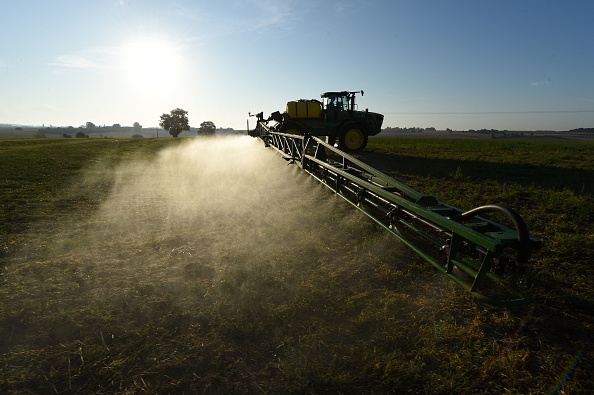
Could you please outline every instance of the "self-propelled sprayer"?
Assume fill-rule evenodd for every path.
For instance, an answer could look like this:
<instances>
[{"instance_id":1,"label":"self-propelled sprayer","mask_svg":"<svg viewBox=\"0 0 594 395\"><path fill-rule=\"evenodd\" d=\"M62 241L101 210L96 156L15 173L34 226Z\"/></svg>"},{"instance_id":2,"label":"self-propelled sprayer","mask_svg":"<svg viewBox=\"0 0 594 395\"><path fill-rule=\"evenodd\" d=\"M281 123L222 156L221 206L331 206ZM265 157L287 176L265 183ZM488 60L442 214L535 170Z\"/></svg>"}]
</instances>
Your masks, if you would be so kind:
<instances>
[{"instance_id":1,"label":"self-propelled sprayer","mask_svg":"<svg viewBox=\"0 0 594 395\"><path fill-rule=\"evenodd\" d=\"M268 124L273 121L269 127L275 132L299 135L306 135L320 137L324 136L326 141L332 145L338 144L340 150L350 153L360 152L366 147L369 137L380 133L384 115L372 112L367 109L363 111L357 110L356 94L360 93L363 97L363 90L352 92L347 91L327 92L320 94L322 101L314 99L310 100L301 99L287 102L286 111L282 113L278 111L272 113L268 119L264 120L263 113L257 114L258 122L255 129L258 130L260 124Z\"/></svg>"}]
</instances>

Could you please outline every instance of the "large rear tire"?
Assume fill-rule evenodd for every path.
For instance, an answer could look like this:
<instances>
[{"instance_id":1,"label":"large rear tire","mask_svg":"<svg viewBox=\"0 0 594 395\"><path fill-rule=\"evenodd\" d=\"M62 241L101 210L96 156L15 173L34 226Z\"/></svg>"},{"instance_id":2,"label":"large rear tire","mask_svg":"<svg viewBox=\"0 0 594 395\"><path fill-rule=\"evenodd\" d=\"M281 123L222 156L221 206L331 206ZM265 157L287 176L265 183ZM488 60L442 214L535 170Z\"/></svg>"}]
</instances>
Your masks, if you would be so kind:
<instances>
[{"instance_id":1,"label":"large rear tire","mask_svg":"<svg viewBox=\"0 0 594 395\"><path fill-rule=\"evenodd\" d=\"M354 153L358 153L364 150L368 142L368 134L367 127L361 123L356 122L344 125L339 133L339 144L338 148L345 152Z\"/></svg>"}]
</instances>

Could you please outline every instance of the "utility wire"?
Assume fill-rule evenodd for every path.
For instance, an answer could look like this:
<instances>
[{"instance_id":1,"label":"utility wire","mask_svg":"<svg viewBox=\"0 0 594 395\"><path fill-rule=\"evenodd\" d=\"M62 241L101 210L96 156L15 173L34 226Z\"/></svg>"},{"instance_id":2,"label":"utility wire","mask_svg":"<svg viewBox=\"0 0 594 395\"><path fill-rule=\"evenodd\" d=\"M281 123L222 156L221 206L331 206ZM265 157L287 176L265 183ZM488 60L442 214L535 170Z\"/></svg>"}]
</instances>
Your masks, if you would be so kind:
<instances>
[{"instance_id":1,"label":"utility wire","mask_svg":"<svg viewBox=\"0 0 594 395\"><path fill-rule=\"evenodd\" d=\"M383 114L413 115L471 115L512 114L545 114L568 113L594 113L594 110L549 110L545 111L488 111L466 112L383 112Z\"/></svg>"}]
</instances>

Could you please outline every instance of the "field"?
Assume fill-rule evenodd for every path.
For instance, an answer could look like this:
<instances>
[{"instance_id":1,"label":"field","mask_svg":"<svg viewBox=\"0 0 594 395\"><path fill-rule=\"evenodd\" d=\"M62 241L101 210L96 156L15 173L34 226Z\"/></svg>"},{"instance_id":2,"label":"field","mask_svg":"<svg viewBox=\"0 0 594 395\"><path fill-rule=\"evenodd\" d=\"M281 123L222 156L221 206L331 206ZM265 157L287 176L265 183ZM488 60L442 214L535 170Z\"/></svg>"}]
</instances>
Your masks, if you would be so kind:
<instances>
[{"instance_id":1,"label":"field","mask_svg":"<svg viewBox=\"0 0 594 395\"><path fill-rule=\"evenodd\" d=\"M594 142L579 141L401 138L372 138L362 160L422 192L465 210L487 203L509 204L524 216L532 235L543 240L543 247L533 258L526 282L532 302L514 310L480 304L363 215L256 140L245 136L211 139L0 139L0 393L179 394L280 393L511 394L589 394L594 386L594 292L594 198Z\"/></svg>"}]
</instances>

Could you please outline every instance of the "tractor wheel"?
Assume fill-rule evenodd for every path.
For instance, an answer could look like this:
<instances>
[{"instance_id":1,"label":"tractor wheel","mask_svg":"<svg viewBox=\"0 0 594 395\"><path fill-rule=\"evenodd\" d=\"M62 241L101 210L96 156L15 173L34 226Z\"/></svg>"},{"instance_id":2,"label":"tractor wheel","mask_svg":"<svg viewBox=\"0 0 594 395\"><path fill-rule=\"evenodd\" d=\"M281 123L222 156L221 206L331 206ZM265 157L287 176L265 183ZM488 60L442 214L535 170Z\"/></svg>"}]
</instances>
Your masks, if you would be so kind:
<instances>
[{"instance_id":1,"label":"tractor wheel","mask_svg":"<svg viewBox=\"0 0 594 395\"><path fill-rule=\"evenodd\" d=\"M366 146L368 141L368 136L367 129L365 125L361 123L349 123L344 126L341 130L339 134L339 144L338 148L346 152L355 153L361 152Z\"/></svg>"},{"instance_id":2,"label":"tractor wheel","mask_svg":"<svg viewBox=\"0 0 594 395\"><path fill-rule=\"evenodd\" d=\"M288 122L284 124L279 128L279 132L282 133L298 135L304 135L306 131L307 131L305 126L299 123L295 122Z\"/></svg>"}]
</instances>

